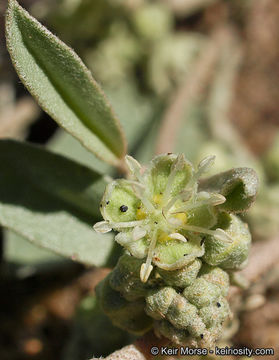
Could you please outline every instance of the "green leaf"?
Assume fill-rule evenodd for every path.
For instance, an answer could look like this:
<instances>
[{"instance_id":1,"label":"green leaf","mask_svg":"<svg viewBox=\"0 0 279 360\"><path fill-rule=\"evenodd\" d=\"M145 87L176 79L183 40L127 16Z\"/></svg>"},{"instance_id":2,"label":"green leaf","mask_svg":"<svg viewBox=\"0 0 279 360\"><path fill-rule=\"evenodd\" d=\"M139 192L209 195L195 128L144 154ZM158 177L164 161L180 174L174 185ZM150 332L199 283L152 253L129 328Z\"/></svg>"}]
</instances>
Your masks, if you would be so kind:
<instances>
[{"instance_id":1,"label":"green leaf","mask_svg":"<svg viewBox=\"0 0 279 360\"><path fill-rule=\"evenodd\" d=\"M219 208L230 212L239 213L247 210L254 201L256 197L259 183L258 178L256 173L253 169L244 167L242 168L235 168L228 171L223 172L211 177L202 180L199 186L199 191L208 191L217 192L221 194L226 197L226 201L222 204L218 206Z\"/></svg>"},{"instance_id":2,"label":"green leaf","mask_svg":"<svg viewBox=\"0 0 279 360\"><path fill-rule=\"evenodd\" d=\"M127 138L129 146L129 153L133 152L135 148L142 144L153 123L154 117L157 115L159 106L152 97L143 96L136 87L133 81L126 79L126 83L113 89L106 88L106 93L118 117L121 118L123 128ZM47 144L48 148L57 153L64 155L85 165L101 173L108 174L111 176L115 174L115 169L109 165L103 162L98 159L88 151L74 138L70 135L61 129L55 133L55 134ZM133 117L131 121L131 114L133 114Z\"/></svg>"},{"instance_id":3,"label":"green leaf","mask_svg":"<svg viewBox=\"0 0 279 360\"><path fill-rule=\"evenodd\" d=\"M39 267L48 266L48 264L51 269L57 263L61 262L65 262L65 258L61 257L46 249L39 248L31 243L20 236L11 231L7 230L4 233L4 256L5 262L16 264L22 266L27 266L32 268Z\"/></svg>"},{"instance_id":4,"label":"green leaf","mask_svg":"<svg viewBox=\"0 0 279 360\"><path fill-rule=\"evenodd\" d=\"M21 80L43 109L62 127L75 137L89 150L105 161L117 167L126 152L126 145L120 125L107 101L103 92L81 60L73 51L45 28L14 0L9 0L6 23L7 46L14 65Z\"/></svg>"},{"instance_id":5,"label":"green leaf","mask_svg":"<svg viewBox=\"0 0 279 360\"><path fill-rule=\"evenodd\" d=\"M109 258L113 245L113 236L108 233L106 237L98 235L93 231L92 226L99 214L98 205L105 186L103 177L84 166L78 164L61 156L53 154L36 146L2 139L0 143L0 224L27 239L37 245L86 264L95 265L103 265Z\"/></svg>"}]
</instances>

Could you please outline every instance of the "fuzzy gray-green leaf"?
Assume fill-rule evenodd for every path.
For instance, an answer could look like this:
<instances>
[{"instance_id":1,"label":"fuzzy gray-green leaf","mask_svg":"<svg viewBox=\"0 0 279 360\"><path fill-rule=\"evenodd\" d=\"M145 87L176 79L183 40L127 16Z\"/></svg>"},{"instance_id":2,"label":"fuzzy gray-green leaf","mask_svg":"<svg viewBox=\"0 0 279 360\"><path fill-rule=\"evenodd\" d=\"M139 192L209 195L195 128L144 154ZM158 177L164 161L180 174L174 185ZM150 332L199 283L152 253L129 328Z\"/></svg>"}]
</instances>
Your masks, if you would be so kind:
<instances>
[{"instance_id":1,"label":"fuzzy gray-green leaf","mask_svg":"<svg viewBox=\"0 0 279 360\"><path fill-rule=\"evenodd\" d=\"M27 239L36 245L43 247L80 262L92 265L103 265L107 260L113 247L113 237L107 234L106 238L98 236L91 227L98 214L98 206L104 187L103 177L86 167L78 164L61 156L53 154L36 146L4 140L0 144L0 224Z\"/></svg>"},{"instance_id":2,"label":"fuzzy gray-green leaf","mask_svg":"<svg viewBox=\"0 0 279 360\"><path fill-rule=\"evenodd\" d=\"M75 137L89 150L105 161L115 165L119 164L119 160L125 155L126 147L121 128L108 103L102 91L78 56L67 46L32 17L14 0L9 0L9 5L7 13L6 27L7 45L14 65L22 82L36 99L42 108L61 126Z\"/></svg>"},{"instance_id":3,"label":"fuzzy gray-green leaf","mask_svg":"<svg viewBox=\"0 0 279 360\"><path fill-rule=\"evenodd\" d=\"M244 167L242 168L235 168L225 172L220 173L214 176L208 178L201 181L199 188L200 191L208 191L217 192L221 194L226 197L226 201L223 204L219 205L219 208L230 212L239 213L247 210L254 201L256 197L259 183L258 178L256 173L253 169Z\"/></svg>"}]
</instances>

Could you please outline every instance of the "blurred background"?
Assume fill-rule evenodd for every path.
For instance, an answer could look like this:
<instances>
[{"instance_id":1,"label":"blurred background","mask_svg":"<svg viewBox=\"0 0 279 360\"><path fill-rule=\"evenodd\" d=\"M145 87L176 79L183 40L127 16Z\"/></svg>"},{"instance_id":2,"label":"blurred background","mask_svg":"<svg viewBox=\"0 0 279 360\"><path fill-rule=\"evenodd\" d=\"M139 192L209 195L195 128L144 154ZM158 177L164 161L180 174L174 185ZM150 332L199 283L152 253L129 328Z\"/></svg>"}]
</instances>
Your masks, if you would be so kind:
<instances>
[{"instance_id":1,"label":"blurred background","mask_svg":"<svg viewBox=\"0 0 279 360\"><path fill-rule=\"evenodd\" d=\"M169 151L182 152L195 164L207 154L217 155L213 173L241 166L253 167L258 173L261 183L257 202L244 219L249 223L255 243L268 241L279 233L279 0L40 0L39 0L22 0L18 2L50 30L75 50L92 72L96 80L101 84L122 124L128 139L129 153L145 164L156 154ZM93 356L104 356L132 341L133 337L113 327L100 312L94 296L94 287L110 269L87 269L36 247L9 231L0 230L0 360L48 359L85 360ZM4 14L7 4L5 0L0 3L0 138L14 138L39 144L102 172L117 175L111 167L102 163L84 149L39 108L20 82L12 66L5 46L4 27ZM240 296L234 298L233 308L236 316L224 334L221 344L254 347L272 347L279 352L279 264L266 272Z\"/></svg>"}]
</instances>

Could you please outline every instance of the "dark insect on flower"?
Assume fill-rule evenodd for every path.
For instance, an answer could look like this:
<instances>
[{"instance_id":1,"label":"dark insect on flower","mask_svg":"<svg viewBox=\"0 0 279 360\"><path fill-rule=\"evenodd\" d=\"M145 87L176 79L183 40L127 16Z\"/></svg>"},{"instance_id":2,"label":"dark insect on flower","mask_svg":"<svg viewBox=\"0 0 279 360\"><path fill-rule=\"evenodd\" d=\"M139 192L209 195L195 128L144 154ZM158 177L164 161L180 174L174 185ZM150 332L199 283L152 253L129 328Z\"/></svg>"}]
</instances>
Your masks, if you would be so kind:
<instances>
[{"instance_id":1,"label":"dark insect on flower","mask_svg":"<svg viewBox=\"0 0 279 360\"><path fill-rule=\"evenodd\" d=\"M129 207L125 205L121 205L119 209L120 209L121 212L127 212L128 208Z\"/></svg>"}]
</instances>

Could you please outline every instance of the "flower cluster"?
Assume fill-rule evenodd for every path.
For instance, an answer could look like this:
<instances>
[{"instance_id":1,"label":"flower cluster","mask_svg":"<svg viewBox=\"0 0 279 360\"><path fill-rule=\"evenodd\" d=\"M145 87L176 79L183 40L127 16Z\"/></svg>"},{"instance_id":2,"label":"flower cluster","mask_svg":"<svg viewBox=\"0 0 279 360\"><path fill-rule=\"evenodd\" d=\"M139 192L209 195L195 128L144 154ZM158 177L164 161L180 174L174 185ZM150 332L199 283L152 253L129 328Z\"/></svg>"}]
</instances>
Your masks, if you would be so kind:
<instances>
[{"instance_id":1,"label":"flower cluster","mask_svg":"<svg viewBox=\"0 0 279 360\"><path fill-rule=\"evenodd\" d=\"M144 171L138 162L130 156L126 156L126 161L131 173L131 178L116 180L108 185L99 208L105 220L94 225L94 229L98 232L105 233L113 229L119 232L114 239L130 252L129 253L139 259L146 258L146 262L143 263L140 273L141 281L146 282L152 270L154 265L166 270L172 270L180 268L188 264L198 257L202 257L205 252L205 235L211 236L214 240L221 243L226 247L233 243L232 234L218 226L220 215L217 206L225 202L226 198L217 192L199 191L198 180L213 164L214 157L210 156L201 161L196 171L190 162L185 159L183 155L168 154L157 156L152 162L151 168Z\"/></svg>"},{"instance_id":2,"label":"flower cluster","mask_svg":"<svg viewBox=\"0 0 279 360\"><path fill-rule=\"evenodd\" d=\"M229 285L229 272L235 271L245 265L248 255L251 239L247 225L235 214L246 210L255 199L258 181L253 170L244 168L234 169L207 179L200 179L210 168L214 161L214 156L210 156L201 161L196 170L182 155L167 154L155 157L149 168L143 169L139 163L130 156L126 156L126 162L130 172L129 179L121 179L111 182L107 187L100 206L104 220L94 225L96 232L104 233L113 230L118 232L114 239L125 248L127 253L121 257L115 269L99 287L98 293L104 310L116 325L135 333L143 333L153 327L158 336L163 335L175 343L184 344L211 346L221 334L223 322L230 317L230 308L225 298Z\"/></svg>"}]
</instances>

